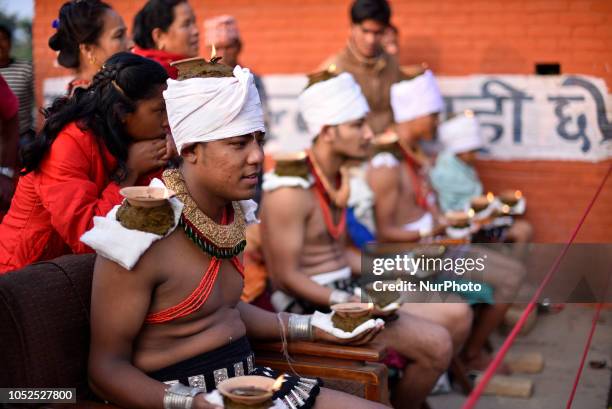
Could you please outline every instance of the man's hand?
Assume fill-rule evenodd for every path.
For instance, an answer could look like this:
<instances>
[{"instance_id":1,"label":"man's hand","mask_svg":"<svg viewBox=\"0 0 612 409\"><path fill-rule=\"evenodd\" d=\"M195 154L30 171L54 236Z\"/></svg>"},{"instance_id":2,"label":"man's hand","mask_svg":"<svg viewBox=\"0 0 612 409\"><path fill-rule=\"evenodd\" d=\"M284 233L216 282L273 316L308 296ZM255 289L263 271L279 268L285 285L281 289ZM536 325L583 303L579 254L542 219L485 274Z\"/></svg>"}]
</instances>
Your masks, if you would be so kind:
<instances>
[{"instance_id":1,"label":"man's hand","mask_svg":"<svg viewBox=\"0 0 612 409\"><path fill-rule=\"evenodd\" d=\"M346 339L336 337L328 333L317 327L313 327L314 341L323 341L336 344L356 346L360 345L364 345L370 343L378 334L384 327L384 324L380 324L359 334L352 338Z\"/></svg>"},{"instance_id":2,"label":"man's hand","mask_svg":"<svg viewBox=\"0 0 612 409\"><path fill-rule=\"evenodd\" d=\"M372 315L376 317L385 317L389 316L393 314L397 311L396 309L392 309L385 311L379 307L375 304L373 309L372 311Z\"/></svg>"},{"instance_id":3,"label":"man's hand","mask_svg":"<svg viewBox=\"0 0 612 409\"><path fill-rule=\"evenodd\" d=\"M198 394L194 399L193 404L193 408L196 409L223 409L221 406L213 404L209 402L205 399L203 394Z\"/></svg>"}]
</instances>

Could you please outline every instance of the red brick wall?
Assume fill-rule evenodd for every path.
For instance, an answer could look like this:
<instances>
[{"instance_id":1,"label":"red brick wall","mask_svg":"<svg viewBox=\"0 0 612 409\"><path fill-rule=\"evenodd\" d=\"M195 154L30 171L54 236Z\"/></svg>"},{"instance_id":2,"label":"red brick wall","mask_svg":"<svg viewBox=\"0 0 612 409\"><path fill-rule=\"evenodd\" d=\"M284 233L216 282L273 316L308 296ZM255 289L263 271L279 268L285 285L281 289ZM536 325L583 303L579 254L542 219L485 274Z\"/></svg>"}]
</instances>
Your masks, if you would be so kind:
<instances>
[{"instance_id":1,"label":"red brick wall","mask_svg":"<svg viewBox=\"0 0 612 409\"><path fill-rule=\"evenodd\" d=\"M406 64L425 62L439 75L461 75L477 73L533 73L535 62L559 62L563 73L592 74L603 78L612 86L612 0L402 0L392 0L394 22L400 29L401 63ZM321 61L344 45L348 34L348 0L192 0L200 24L204 18L224 13L233 14L238 20L244 44L242 63L260 74L279 73L299 73L314 69ZM608 164L598 164L542 161L532 162L492 162L480 165L482 176L488 189L517 188L526 192L529 202L529 218L536 227L536 239L540 241L564 241L580 216ZM47 41L52 32L51 23L64 0L36 0L35 5L34 38L34 59L39 103L43 78L62 75L66 72L51 65L55 55L47 46ZM612 179L607 186L607 194L599 200L578 239L584 241L612 241ZM135 12L144 4L144 0L132 1L106 0L112 4L130 25Z\"/></svg>"}]
</instances>

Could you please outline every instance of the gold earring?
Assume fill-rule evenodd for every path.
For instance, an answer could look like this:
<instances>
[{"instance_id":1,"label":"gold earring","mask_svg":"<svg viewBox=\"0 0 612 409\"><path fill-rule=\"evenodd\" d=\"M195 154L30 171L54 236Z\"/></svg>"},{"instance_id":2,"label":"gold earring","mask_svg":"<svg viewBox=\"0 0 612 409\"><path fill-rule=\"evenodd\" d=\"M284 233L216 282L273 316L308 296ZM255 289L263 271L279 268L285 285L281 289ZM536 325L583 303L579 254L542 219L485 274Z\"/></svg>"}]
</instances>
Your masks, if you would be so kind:
<instances>
[{"instance_id":1,"label":"gold earring","mask_svg":"<svg viewBox=\"0 0 612 409\"><path fill-rule=\"evenodd\" d=\"M90 64L93 65L97 65L97 61L95 57L96 56L94 56L90 54L88 58Z\"/></svg>"}]
</instances>

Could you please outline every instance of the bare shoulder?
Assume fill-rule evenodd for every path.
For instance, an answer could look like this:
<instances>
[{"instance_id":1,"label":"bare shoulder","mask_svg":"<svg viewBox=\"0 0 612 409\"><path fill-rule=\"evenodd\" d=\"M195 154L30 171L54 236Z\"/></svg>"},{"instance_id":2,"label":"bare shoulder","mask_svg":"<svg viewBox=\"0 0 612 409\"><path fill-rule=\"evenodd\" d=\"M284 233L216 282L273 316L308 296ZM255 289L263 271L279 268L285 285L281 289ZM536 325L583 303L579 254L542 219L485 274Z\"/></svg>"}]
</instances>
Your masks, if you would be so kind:
<instances>
[{"instance_id":1,"label":"bare shoulder","mask_svg":"<svg viewBox=\"0 0 612 409\"><path fill-rule=\"evenodd\" d=\"M369 167L366 175L367 181L369 185L374 191L379 190L391 188L397 186L400 179L400 166L381 166L379 167Z\"/></svg>"},{"instance_id":2,"label":"bare shoulder","mask_svg":"<svg viewBox=\"0 0 612 409\"><path fill-rule=\"evenodd\" d=\"M304 216L311 212L313 203L313 196L310 190L299 187L282 187L271 191L265 192L262 201L262 212L272 217L293 216L293 217Z\"/></svg>"}]
</instances>

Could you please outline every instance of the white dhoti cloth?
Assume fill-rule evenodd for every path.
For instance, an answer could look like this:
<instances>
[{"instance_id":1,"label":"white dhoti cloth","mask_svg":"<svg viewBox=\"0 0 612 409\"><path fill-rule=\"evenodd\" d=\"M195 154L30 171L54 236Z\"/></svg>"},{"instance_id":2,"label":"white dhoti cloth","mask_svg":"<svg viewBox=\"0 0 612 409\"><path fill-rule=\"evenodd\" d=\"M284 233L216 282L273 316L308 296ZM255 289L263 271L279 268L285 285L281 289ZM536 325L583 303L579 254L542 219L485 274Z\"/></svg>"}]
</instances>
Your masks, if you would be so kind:
<instances>
[{"instance_id":1,"label":"white dhoti cloth","mask_svg":"<svg viewBox=\"0 0 612 409\"><path fill-rule=\"evenodd\" d=\"M418 220L408 223L403 226L403 229L407 231L420 231L421 229L426 230L433 230L434 222L432 214L427 212L421 216Z\"/></svg>"},{"instance_id":2,"label":"white dhoti cloth","mask_svg":"<svg viewBox=\"0 0 612 409\"><path fill-rule=\"evenodd\" d=\"M350 281L352 275L350 267L346 266L334 271L310 276L310 279L321 285L336 289L342 289L334 287L337 283ZM288 294L281 290L276 290L271 297L271 302L276 311L282 312L283 311L301 313L303 309L296 298Z\"/></svg>"}]
</instances>

